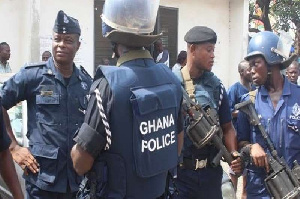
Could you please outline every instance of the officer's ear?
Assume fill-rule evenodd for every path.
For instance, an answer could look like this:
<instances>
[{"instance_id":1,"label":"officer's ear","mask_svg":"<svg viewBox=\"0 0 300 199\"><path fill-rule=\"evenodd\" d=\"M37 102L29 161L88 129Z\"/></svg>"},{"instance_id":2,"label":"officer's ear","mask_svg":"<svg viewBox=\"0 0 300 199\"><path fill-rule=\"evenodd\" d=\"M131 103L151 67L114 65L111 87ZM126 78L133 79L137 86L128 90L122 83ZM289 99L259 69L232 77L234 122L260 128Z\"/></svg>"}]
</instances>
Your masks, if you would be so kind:
<instances>
[{"instance_id":1,"label":"officer's ear","mask_svg":"<svg viewBox=\"0 0 300 199\"><path fill-rule=\"evenodd\" d=\"M76 51L78 51L81 45L80 38L80 36L78 35L76 35L77 39L76 37L77 41L77 47Z\"/></svg>"},{"instance_id":2,"label":"officer's ear","mask_svg":"<svg viewBox=\"0 0 300 199\"><path fill-rule=\"evenodd\" d=\"M197 48L197 45L195 44L189 44L189 49L192 55L194 56L194 54Z\"/></svg>"},{"instance_id":3,"label":"officer's ear","mask_svg":"<svg viewBox=\"0 0 300 199\"><path fill-rule=\"evenodd\" d=\"M239 71L240 76L242 76L244 71L243 69Z\"/></svg>"},{"instance_id":4,"label":"officer's ear","mask_svg":"<svg viewBox=\"0 0 300 199\"><path fill-rule=\"evenodd\" d=\"M78 41L77 51L78 51L81 45L81 43L82 42Z\"/></svg>"}]
</instances>

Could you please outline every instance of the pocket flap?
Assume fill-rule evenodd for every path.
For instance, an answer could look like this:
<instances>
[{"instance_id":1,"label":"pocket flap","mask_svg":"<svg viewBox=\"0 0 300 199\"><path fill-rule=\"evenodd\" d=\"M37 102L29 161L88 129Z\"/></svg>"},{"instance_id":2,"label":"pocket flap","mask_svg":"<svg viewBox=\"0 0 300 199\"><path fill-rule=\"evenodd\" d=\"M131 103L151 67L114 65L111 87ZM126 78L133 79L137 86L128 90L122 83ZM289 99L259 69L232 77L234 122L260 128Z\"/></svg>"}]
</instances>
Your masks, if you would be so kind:
<instances>
[{"instance_id":1,"label":"pocket flap","mask_svg":"<svg viewBox=\"0 0 300 199\"><path fill-rule=\"evenodd\" d=\"M161 109L166 109L174 107L176 107L176 98L175 94L176 92L176 86L172 84L167 84L165 85L161 85L153 87L133 88L131 92L135 95L134 96L132 100L137 102L138 109L140 114L143 115L148 114L154 111Z\"/></svg>"},{"instance_id":2,"label":"pocket flap","mask_svg":"<svg viewBox=\"0 0 300 199\"><path fill-rule=\"evenodd\" d=\"M58 149L60 148L49 145L33 145L31 149L31 153L35 156L42 157L50 159L57 159L58 153Z\"/></svg>"},{"instance_id":3,"label":"pocket flap","mask_svg":"<svg viewBox=\"0 0 300 199\"><path fill-rule=\"evenodd\" d=\"M36 98L36 104L60 104L59 101L59 95L57 94L54 94L46 96L41 95L37 95Z\"/></svg>"}]
</instances>

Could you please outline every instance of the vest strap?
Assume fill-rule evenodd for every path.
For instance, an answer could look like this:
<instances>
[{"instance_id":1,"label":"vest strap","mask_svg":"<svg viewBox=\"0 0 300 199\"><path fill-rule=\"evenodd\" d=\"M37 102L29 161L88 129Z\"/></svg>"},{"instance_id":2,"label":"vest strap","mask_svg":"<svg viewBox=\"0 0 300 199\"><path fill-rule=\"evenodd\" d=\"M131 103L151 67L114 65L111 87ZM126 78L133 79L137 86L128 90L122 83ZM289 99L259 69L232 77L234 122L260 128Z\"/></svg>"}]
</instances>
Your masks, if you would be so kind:
<instances>
[{"instance_id":1,"label":"vest strap","mask_svg":"<svg viewBox=\"0 0 300 199\"><path fill-rule=\"evenodd\" d=\"M183 82L185 86L185 89L189 96L194 102L195 100L195 96L194 91L195 93L195 87L193 83L193 81L190 76L187 66L186 65L181 69L181 73L183 78Z\"/></svg>"}]
</instances>

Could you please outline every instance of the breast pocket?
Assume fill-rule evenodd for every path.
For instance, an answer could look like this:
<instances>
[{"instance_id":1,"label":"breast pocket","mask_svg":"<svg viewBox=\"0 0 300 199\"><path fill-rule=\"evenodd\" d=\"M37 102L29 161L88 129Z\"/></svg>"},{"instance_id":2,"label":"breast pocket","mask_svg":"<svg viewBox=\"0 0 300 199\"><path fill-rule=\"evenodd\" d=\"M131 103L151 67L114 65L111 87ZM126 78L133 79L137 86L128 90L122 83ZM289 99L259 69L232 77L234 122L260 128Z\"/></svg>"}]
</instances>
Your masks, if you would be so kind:
<instances>
[{"instance_id":1,"label":"breast pocket","mask_svg":"<svg viewBox=\"0 0 300 199\"><path fill-rule=\"evenodd\" d=\"M59 117L61 114L59 107L60 109L60 95L58 94L54 94L46 96L42 95L37 95L36 98L37 115L38 119L46 122L49 124L58 124Z\"/></svg>"},{"instance_id":2,"label":"breast pocket","mask_svg":"<svg viewBox=\"0 0 300 199\"><path fill-rule=\"evenodd\" d=\"M71 122L75 125L77 126L82 124L84 120L84 116L86 112L88 104L88 96L84 94L79 95L78 93L78 95L74 95L72 98L68 103L72 105L71 114L69 114L70 119L71 117Z\"/></svg>"},{"instance_id":3,"label":"breast pocket","mask_svg":"<svg viewBox=\"0 0 300 199\"><path fill-rule=\"evenodd\" d=\"M200 104L204 107L210 106L209 107L217 108L216 107L216 106L213 100L210 96L208 92L206 91L195 91L195 97L199 104Z\"/></svg>"},{"instance_id":4,"label":"breast pocket","mask_svg":"<svg viewBox=\"0 0 300 199\"><path fill-rule=\"evenodd\" d=\"M77 97L79 104L78 103L78 108L84 111L87 109L88 103L88 95L81 95L83 96L79 96Z\"/></svg>"}]
</instances>

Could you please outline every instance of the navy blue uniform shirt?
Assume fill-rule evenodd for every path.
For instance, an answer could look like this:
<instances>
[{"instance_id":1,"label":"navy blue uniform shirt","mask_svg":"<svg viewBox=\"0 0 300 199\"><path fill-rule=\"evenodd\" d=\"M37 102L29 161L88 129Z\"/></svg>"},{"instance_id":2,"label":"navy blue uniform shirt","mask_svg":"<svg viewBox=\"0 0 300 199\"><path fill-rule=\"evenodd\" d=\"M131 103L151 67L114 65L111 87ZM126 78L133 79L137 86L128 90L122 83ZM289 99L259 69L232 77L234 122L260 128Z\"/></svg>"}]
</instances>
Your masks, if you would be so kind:
<instances>
[{"instance_id":1,"label":"navy blue uniform shirt","mask_svg":"<svg viewBox=\"0 0 300 199\"><path fill-rule=\"evenodd\" d=\"M242 98L243 95L249 92L250 91L239 82L237 82L230 87L229 88L227 93L228 95L229 103L231 112L233 112L235 110L234 106L239 103L241 102ZM236 125L237 118L233 118L233 124L235 128L236 130L237 128L237 123ZM254 90L255 88L255 86L252 86L251 90Z\"/></svg>"},{"instance_id":2,"label":"navy blue uniform shirt","mask_svg":"<svg viewBox=\"0 0 300 199\"><path fill-rule=\"evenodd\" d=\"M23 68L14 76L4 83L1 93L3 107L8 110L21 101L27 100L28 116L28 128L27 136L29 140L29 149L40 165L40 170L38 174L29 173L27 176L24 175L25 180L43 190L61 193L66 193L68 189L72 192L77 191L82 178L75 173L70 155L71 148L74 144L73 137L76 131L81 125L84 119L84 113L87 107L88 98L87 97L92 80L87 73L73 65L73 72L67 83L61 74L57 71L52 58L47 61L40 64L27 65Z\"/></svg>"},{"instance_id":3,"label":"navy blue uniform shirt","mask_svg":"<svg viewBox=\"0 0 300 199\"><path fill-rule=\"evenodd\" d=\"M261 115L261 123L265 129L274 145L279 157L283 157L291 168L294 160L300 161L300 135L299 131L300 125L300 87L290 82L285 77L282 94L277 104L277 108L274 108L270 97L267 90L264 86L260 86L257 92L255 100L255 108L258 114ZM268 192L264 184L264 180L266 176L266 173L264 169L250 165L247 174L247 198L265 197L268 198ZM248 141L251 143L258 143L263 147L266 152L268 152L266 144L261 133L257 127L251 126L245 114L241 112L238 115L238 133L237 135L238 141ZM243 101L249 99L249 95L245 95Z\"/></svg>"}]
</instances>

